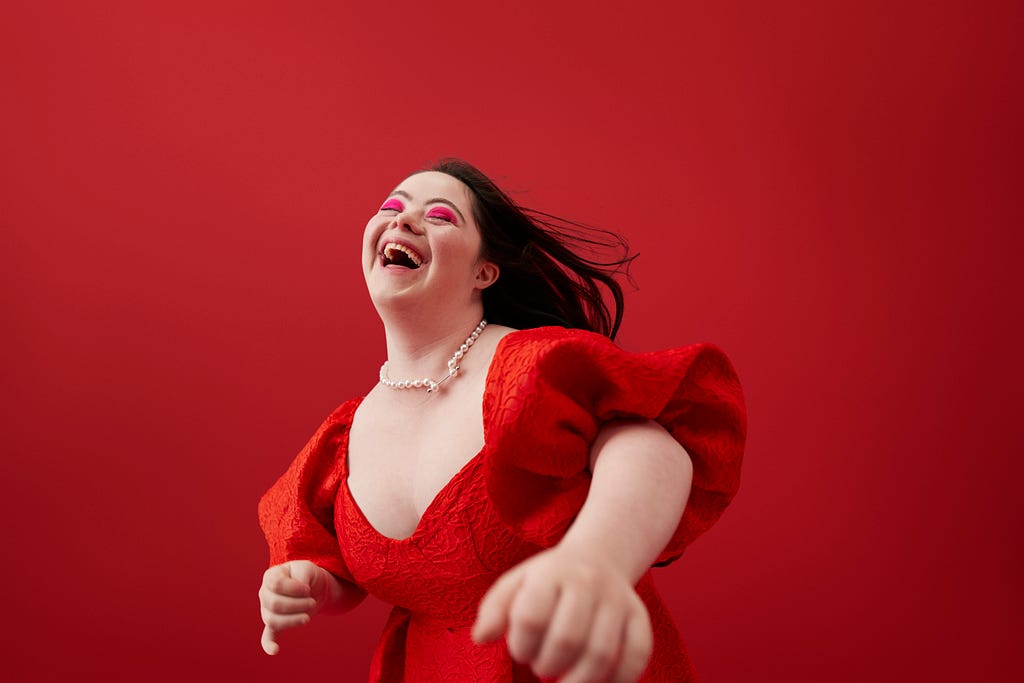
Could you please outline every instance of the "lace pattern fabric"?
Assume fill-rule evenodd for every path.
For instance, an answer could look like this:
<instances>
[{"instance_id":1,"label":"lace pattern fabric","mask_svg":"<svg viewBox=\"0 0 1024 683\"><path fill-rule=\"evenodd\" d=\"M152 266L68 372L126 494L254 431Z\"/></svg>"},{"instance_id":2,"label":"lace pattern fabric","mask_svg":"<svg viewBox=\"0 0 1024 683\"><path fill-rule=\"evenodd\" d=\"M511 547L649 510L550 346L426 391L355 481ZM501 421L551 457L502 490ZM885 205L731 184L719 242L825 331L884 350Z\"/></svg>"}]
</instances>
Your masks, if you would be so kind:
<instances>
[{"instance_id":1,"label":"lace pattern fabric","mask_svg":"<svg viewBox=\"0 0 1024 683\"><path fill-rule=\"evenodd\" d=\"M281 478L260 501L260 518L271 549L271 564L307 558L395 606L374 654L370 681L538 681L528 670L513 664L503 643L477 647L469 636L480 598L501 574L533 554L558 542L582 506L589 488L589 448L603 423L617 418L638 417L658 420L688 451L695 466L690 500L674 535L657 562L670 562L716 521L737 491L745 430L743 398L735 373L723 353L711 345L696 345L654 353L627 354L601 335L560 328L540 328L510 333L496 349L484 397L485 446L435 496L410 538L393 540L378 533L365 518L346 486L348 429L361 399L349 400L332 413ZM696 681L683 643L647 572L636 588L650 612L655 635L654 655L642 681Z\"/></svg>"}]
</instances>

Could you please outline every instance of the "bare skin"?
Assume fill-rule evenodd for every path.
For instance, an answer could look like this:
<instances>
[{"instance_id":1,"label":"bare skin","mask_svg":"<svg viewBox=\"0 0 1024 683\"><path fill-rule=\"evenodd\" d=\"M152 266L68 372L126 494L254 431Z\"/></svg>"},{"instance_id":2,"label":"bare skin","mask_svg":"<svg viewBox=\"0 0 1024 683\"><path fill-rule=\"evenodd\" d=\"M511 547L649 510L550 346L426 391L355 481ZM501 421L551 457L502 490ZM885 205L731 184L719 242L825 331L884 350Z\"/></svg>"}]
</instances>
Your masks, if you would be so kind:
<instances>
[{"instance_id":1,"label":"bare skin","mask_svg":"<svg viewBox=\"0 0 1024 683\"><path fill-rule=\"evenodd\" d=\"M609 680L618 683L633 682L641 675L652 652L653 642L649 616L633 587L668 542L686 503L693 465L685 451L662 427L649 421L622 421L604 426L591 450L592 482L588 497L575 522L560 543L511 569L497 581L482 601L473 633L478 643L493 640L504 634L514 660L529 664L539 676L561 676L562 683L578 683Z\"/></svg>"},{"instance_id":2,"label":"bare skin","mask_svg":"<svg viewBox=\"0 0 1024 683\"><path fill-rule=\"evenodd\" d=\"M568 683L609 680L626 683L640 677L652 651L651 621L633 586L669 540L688 497L692 468L687 454L659 425L646 421L621 421L604 426L591 450L592 482L588 500L561 543L527 560L502 576L482 600L472 636L481 643L505 636L512 656L542 676L559 676ZM480 235L473 221L469 189L443 173L419 173L399 184L402 209L381 211L368 223L364 239L364 276L385 328L391 378L443 377L447 360L483 316L481 292L500 276L498 268L480 257ZM376 386L357 409L350 432L348 486L367 519L381 534L397 539L410 536L435 495L483 446L482 400L487 371L500 338L512 330L490 325L462 361L462 373L436 394ZM277 653L279 632L305 624L318 612L344 612L359 604L365 593L310 562L290 562L267 569L259 594L265 626L262 643L269 655ZM422 262L415 270L388 265L379 252L392 239L412 247ZM436 197L452 203L455 221L439 220L437 207Z\"/></svg>"},{"instance_id":3,"label":"bare skin","mask_svg":"<svg viewBox=\"0 0 1024 683\"><path fill-rule=\"evenodd\" d=\"M489 325L462 361L459 376L445 383L442 390L430 395L423 390L395 390L378 384L362 401L353 420L349 440L349 488L367 519L382 535L398 539L410 536L426 509L444 486L484 445L482 406L486 374L498 342L511 329ZM464 340L465 336L448 349L449 353Z\"/></svg>"}]
</instances>

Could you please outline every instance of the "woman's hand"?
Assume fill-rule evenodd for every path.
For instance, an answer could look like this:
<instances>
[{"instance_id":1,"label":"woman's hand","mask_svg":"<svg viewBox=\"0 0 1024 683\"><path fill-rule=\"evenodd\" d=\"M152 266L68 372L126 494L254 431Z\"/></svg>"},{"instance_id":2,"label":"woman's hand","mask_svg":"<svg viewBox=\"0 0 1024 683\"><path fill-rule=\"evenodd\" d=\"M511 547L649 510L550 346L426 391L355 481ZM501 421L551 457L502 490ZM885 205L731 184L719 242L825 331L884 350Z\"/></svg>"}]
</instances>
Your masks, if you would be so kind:
<instances>
[{"instance_id":1,"label":"woman's hand","mask_svg":"<svg viewBox=\"0 0 1024 683\"><path fill-rule=\"evenodd\" d=\"M259 593L261 615L265 624L261 640L262 647L268 655L276 655L280 648L276 635L284 630L308 624L313 616L329 603L337 581L329 572L309 561L297 560L273 566L265 571Z\"/></svg>"},{"instance_id":2,"label":"woman's hand","mask_svg":"<svg viewBox=\"0 0 1024 683\"><path fill-rule=\"evenodd\" d=\"M548 677L560 676L561 683L581 683L595 681L634 682L642 673L652 653L653 639L648 612L625 575L593 557L557 546L527 560L500 577L481 602L473 634L475 640L482 643L498 639L504 632L512 659L530 666L538 676Z\"/></svg>"}]
</instances>

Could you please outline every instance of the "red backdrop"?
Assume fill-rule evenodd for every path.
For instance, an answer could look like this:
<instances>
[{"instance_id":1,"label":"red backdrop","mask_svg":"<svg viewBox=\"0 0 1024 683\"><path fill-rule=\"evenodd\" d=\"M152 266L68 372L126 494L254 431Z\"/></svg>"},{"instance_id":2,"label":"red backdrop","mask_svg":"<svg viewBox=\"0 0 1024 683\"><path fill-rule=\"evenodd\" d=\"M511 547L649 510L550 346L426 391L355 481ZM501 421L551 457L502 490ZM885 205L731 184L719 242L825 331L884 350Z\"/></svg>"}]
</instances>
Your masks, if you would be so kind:
<instances>
[{"instance_id":1,"label":"red backdrop","mask_svg":"<svg viewBox=\"0 0 1024 683\"><path fill-rule=\"evenodd\" d=\"M187 678L361 680L385 610L376 603L288 638L278 658L262 655L256 592L267 554L255 517L256 501L331 408L370 387L383 355L382 332L364 293L358 261L360 231L381 198L406 173L443 154L467 157L532 206L624 232L639 251L621 344L636 351L711 339L731 353L750 401L750 439L741 494L716 528L657 577L706 681L1021 680L1020 437L1021 204L1010 197L1021 153L1020 3L680 3L666 2L569 9L540 2L435 4L192 2L7 3L0 17L0 218L2 223L4 519L2 677L12 680L179 680Z\"/></svg>"}]
</instances>

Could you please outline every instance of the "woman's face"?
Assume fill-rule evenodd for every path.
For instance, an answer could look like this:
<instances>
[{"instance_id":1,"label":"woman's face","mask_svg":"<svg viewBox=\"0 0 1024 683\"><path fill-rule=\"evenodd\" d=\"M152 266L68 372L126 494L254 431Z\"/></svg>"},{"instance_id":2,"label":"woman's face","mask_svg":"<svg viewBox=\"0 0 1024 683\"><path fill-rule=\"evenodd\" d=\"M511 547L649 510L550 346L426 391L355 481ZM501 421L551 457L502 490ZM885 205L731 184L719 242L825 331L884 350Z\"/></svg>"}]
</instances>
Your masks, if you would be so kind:
<instances>
[{"instance_id":1,"label":"woman's face","mask_svg":"<svg viewBox=\"0 0 1024 683\"><path fill-rule=\"evenodd\" d=\"M377 305L393 298L427 294L449 303L471 303L474 296L497 278L497 267L481 258L481 236L473 217L471 190L461 182L443 172L421 172L405 178L384 201L366 226L363 243L363 271L371 297Z\"/></svg>"}]
</instances>

